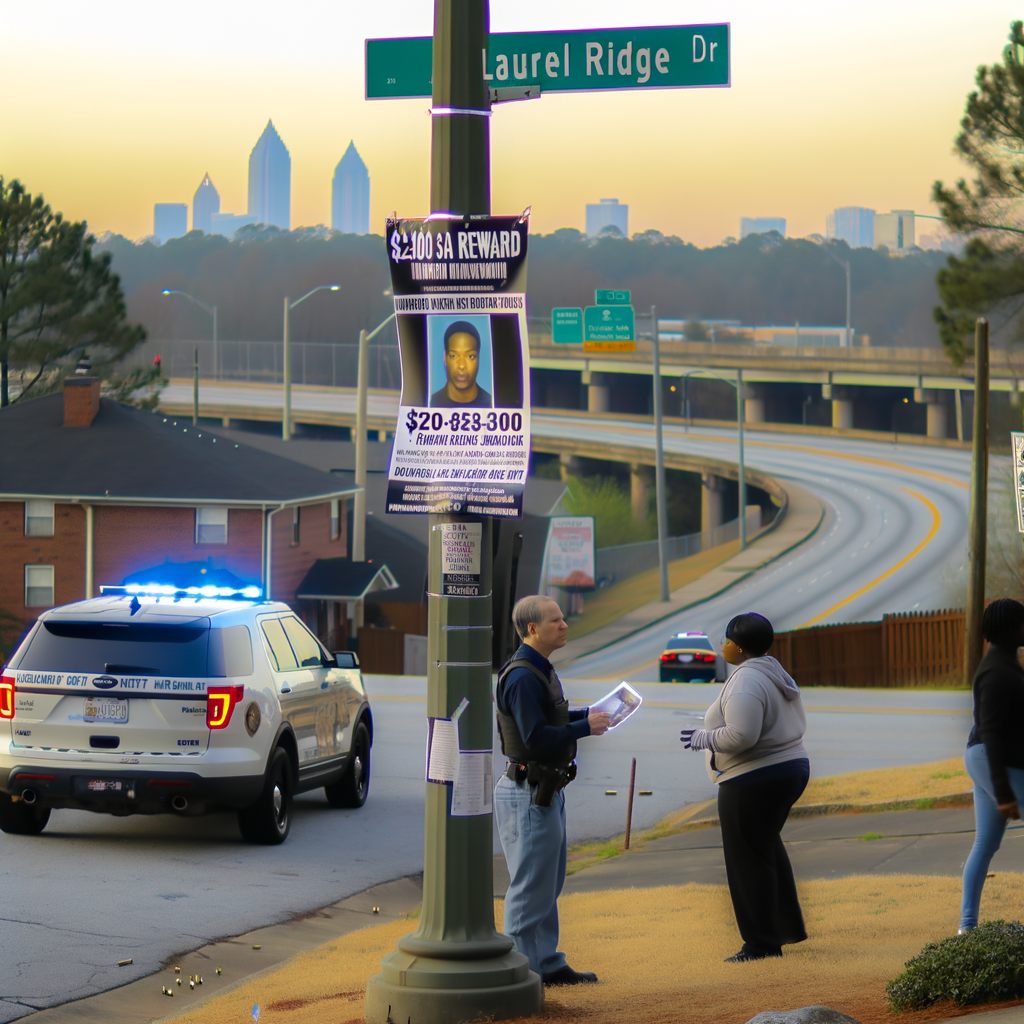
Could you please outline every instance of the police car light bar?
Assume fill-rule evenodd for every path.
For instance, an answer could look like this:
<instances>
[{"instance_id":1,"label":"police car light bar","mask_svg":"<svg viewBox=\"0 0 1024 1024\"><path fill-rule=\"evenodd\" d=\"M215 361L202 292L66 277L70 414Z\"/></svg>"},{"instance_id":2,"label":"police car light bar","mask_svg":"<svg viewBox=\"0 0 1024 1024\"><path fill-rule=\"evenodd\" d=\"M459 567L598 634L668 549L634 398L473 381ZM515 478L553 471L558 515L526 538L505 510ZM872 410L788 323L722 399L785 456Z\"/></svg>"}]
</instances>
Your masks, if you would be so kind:
<instances>
[{"instance_id":1,"label":"police car light bar","mask_svg":"<svg viewBox=\"0 0 1024 1024\"><path fill-rule=\"evenodd\" d=\"M123 596L189 598L223 599L234 600L255 600L262 597L262 589L256 586L237 588L210 586L198 587L194 586L185 588L162 584L151 583L147 584L132 584L121 586L102 585L99 592L104 595Z\"/></svg>"}]
</instances>

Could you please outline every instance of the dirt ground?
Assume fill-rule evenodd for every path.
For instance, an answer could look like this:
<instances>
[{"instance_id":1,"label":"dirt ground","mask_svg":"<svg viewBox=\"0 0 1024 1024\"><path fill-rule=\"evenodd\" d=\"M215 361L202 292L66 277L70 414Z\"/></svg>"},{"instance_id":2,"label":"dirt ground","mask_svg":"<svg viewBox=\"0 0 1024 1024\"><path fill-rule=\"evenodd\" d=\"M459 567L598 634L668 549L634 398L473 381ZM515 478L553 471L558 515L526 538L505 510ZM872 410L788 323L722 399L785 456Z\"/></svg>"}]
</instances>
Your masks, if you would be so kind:
<instances>
[{"instance_id":1,"label":"dirt ground","mask_svg":"<svg viewBox=\"0 0 1024 1024\"><path fill-rule=\"evenodd\" d=\"M799 887L809 938L807 942L786 948L784 958L745 964L723 963L740 945L726 887L699 885L577 894L560 900L563 944L571 965L598 973L599 985L548 989L544 1014L534 1020L552 1024L659 1024L684 1020L690 1024L742 1024L760 1011L824 1004L867 1024L916 1024L995 1007L991 1005L961 1010L948 1004L924 1012L893 1015L885 1004L884 987L925 944L956 932L960 894L959 877L907 876L860 876L804 882ZM362 1024L366 981L402 935L415 930L417 922L408 920L359 931L304 954L172 1018L178 1024L237 1024L250 1020L258 1004L260 1024ZM981 917L1018 919L1024 916L1024 875L1006 873L987 881ZM496 900L496 925L501 928L501 902Z\"/></svg>"}]
</instances>

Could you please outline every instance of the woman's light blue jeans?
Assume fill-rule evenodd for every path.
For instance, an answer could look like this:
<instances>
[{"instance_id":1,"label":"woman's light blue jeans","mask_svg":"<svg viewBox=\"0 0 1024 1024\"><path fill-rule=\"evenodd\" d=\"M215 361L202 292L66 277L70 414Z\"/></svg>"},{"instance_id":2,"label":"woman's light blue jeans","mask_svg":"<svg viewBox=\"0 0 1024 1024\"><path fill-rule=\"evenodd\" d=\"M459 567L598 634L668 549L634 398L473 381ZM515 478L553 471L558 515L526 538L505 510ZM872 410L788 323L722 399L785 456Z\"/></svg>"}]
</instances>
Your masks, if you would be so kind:
<instances>
[{"instance_id":1,"label":"woman's light blue jeans","mask_svg":"<svg viewBox=\"0 0 1024 1024\"><path fill-rule=\"evenodd\" d=\"M966 749L964 759L967 772L974 783L974 803L976 823L976 839L964 867L960 929L969 929L977 927L980 902L990 862L1000 846L1007 822L1000 815L984 744L976 744ZM1024 809L1024 770L1010 767L1008 771L1010 783L1020 806Z\"/></svg>"}]
</instances>

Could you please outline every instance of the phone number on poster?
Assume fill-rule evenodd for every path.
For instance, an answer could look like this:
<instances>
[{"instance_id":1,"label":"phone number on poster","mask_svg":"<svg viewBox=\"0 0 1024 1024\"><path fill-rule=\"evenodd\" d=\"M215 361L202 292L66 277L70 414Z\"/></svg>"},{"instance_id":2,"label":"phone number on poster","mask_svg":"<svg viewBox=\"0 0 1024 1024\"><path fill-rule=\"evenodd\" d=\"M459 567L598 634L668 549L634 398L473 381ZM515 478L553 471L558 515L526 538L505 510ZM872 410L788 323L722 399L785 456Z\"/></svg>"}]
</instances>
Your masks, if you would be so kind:
<instances>
[{"instance_id":1,"label":"phone number on poster","mask_svg":"<svg viewBox=\"0 0 1024 1024\"><path fill-rule=\"evenodd\" d=\"M418 411L412 410L407 415L405 423L408 431L440 431L446 429L454 431L479 432L483 430L505 432L519 432L522 428L522 415L518 412L487 413L454 411L447 415L440 412Z\"/></svg>"}]
</instances>

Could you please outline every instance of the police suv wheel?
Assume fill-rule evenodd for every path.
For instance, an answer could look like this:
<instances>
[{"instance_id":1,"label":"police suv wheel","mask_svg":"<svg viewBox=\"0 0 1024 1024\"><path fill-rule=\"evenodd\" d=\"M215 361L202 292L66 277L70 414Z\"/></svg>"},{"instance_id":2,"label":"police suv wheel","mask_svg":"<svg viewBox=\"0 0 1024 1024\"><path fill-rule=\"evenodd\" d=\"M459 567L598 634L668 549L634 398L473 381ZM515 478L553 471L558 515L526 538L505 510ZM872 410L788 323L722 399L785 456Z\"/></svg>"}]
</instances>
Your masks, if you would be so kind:
<instances>
[{"instance_id":1,"label":"police suv wheel","mask_svg":"<svg viewBox=\"0 0 1024 1024\"><path fill-rule=\"evenodd\" d=\"M364 805L368 797L371 765L370 758L371 745L369 732L364 722L360 722L357 726L353 740L352 757L344 775L335 783L324 787L325 794L330 805L337 808L358 808Z\"/></svg>"},{"instance_id":2,"label":"police suv wheel","mask_svg":"<svg viewBox=\"0 0 1024 1024\"><path fill-rule=\"evenodd\" d=\"M22 801L14 802L9 794L0 793L0 830L7 834L16 835L38 835L43 831L50 817L50 808L41 808L27 804Z\"/></svg>"},{"instance_id":3,"label":"police suv wheel","mask_svg":"<svg viewBox=\"0 0 1024 1024\"><path fill-rule=\"evenodd\" d=\"M238 813L239 826L243 837L247 842L264 845L275 845L283 842L289 833L291 823L293 790L291 765L286 751L279 747L274 752L271 758L264 789L256 803Z\"/></svg>"}]
</instances>

